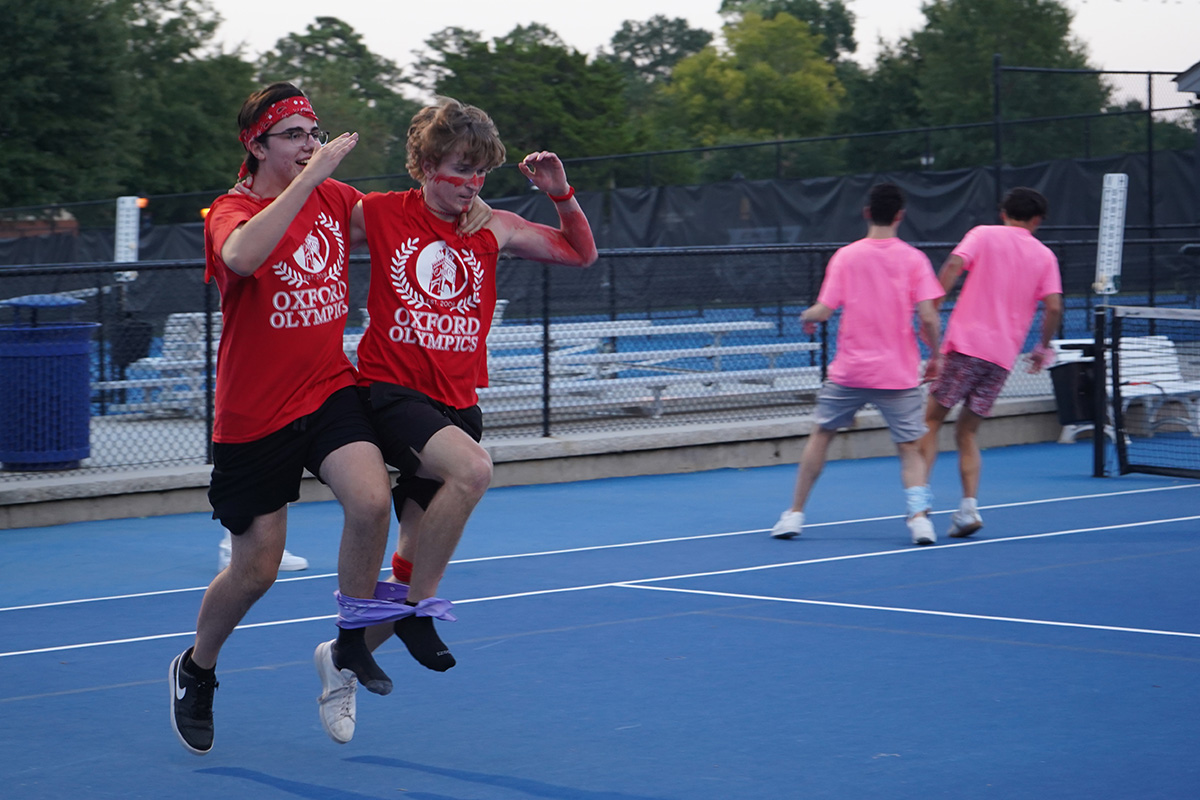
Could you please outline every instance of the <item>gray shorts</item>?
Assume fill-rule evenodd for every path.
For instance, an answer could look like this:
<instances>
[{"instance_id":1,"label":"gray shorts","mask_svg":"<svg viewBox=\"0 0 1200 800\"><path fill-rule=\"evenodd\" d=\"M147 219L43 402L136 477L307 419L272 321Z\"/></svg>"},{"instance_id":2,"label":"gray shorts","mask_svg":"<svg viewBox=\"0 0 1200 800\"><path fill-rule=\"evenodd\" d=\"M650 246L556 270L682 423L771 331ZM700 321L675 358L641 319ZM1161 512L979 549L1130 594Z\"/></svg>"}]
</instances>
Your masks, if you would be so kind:
<instances>
[{"instance_id":1,"label":"gray shorts","mask_svg":"<svg viewBox=\"0 0 1200 800\"><path fill-rule=\"evenodd\" d=\"M920 388L894 390L847 387L827 380L817 395L816 423L823 429L833 431L852 426L856 414L864 405L871 403L878 408L889 428L892 440L897 443L914 441L922 437L927 430L924 419L924 398Z\"/></svg>"}]
</instances>

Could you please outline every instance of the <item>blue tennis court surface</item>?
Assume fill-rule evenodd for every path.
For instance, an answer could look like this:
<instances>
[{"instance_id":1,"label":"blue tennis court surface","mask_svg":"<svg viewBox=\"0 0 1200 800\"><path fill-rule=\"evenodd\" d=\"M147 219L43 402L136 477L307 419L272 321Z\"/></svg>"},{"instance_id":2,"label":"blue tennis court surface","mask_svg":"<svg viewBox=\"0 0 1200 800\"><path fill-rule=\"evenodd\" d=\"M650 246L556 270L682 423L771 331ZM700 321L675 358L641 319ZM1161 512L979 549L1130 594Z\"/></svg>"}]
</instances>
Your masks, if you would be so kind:
<instances>
[{"instance_id":1,"label":"blue tennis court surface","mask_svg":"<svg viewBox=\"0 0 1200 800\"><path fill-rule=\"evenodd\" d=\"M284 574L221 653L214 751L199 758L181 748L168 723L167 663L190 643L201 593L215 571L219 529L203 514L0 531L0 798L219 798L667 800L810 798L1190 798L1200 796L1200 597L1200 483L1156 476L1090 479L1090 443L999 448L985 453L982 508L986 526L975 538L918 549L909 544L894 458L831 462L813 494L803 537L777 542L765 533L791 497L794 466L493 489L473 517L441 592L457 602L458 623L439 625L459 664L443 675L420 668L395 639L377 654L398 687L388 698L359 692L357 734L347 746L331 743L317 720L313 647L332 636L339 509L331 503L292 507L289 549L311 560L308 572ZM951 509L959 498L953 456L943 454L933 479L939 509ZM949 514L934 518L942 535Z\"/></svg>"}]
</instances>

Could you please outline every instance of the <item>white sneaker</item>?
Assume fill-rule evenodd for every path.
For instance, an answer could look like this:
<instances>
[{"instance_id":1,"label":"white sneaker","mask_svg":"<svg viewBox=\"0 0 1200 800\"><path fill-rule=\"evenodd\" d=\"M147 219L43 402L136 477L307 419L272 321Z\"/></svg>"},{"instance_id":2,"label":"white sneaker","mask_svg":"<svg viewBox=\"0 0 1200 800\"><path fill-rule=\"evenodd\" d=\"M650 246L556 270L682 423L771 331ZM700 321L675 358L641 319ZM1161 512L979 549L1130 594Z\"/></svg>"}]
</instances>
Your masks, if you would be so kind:
<instances>
[{"instance_id":1,"label":"white sneaker","mask_svg":"<svg viewBox=\"0 0 1200 800\"><path fill-rule=\"evenodd\" d=\"M289 551L285 549L282 556L279 571L302 571L307 569L309 565L308 561L304 558L290 553Z\"/></svg>"},{"instance_id":2,"label":"white sneaker","mask_svg":"<svg viewBox=\"0 0 1200 800\"><path fill-rule=\"evenodd\" d=\"M338 670L333 661L332 652L333 640L318 645L314 653L314 663L323 686L322 694L317 698L320 719L324 730L335 742L344 744L350 741L354 735L356 723L356 691L358 683L353 671L348 669Z\"/></svg>"},{"instance_id":3,"label":"white sneaker","mask_svg":"<svg viewBox=\"0 0 1200 800\"><path fill-rule=\"evenodd\" d=\"M947 535L954 538L964 538L973 534L983 527L983 522L977 510L966 511L960 510L954 512L951 518L951 523Z\"/></svg>"},{"instance_id":4,"label":"white sneaker","mask_svg":"<svg viewBox=\"0 0 1200 800\"><path fill-rule=\"evenodd\" d=\"M285 549L281 559L279 571L302 571L308 569L309 563L305 558L292 554ZM232 542L230 533L226 531L225 535L219 545L218 554L218 572L228 567L231 559Z\"/></svg>"},{"instance_id":5,"label":"white sneaker","mask_svg":"<svg viewBox=\"0 0 1200 800\"><path fill-rule=\"evenodd\" d=\"M918 545L927 545L936 543L937 538L932 524L927 516L915 516L907 519L907 525L910 531L913 544Z\"/></svg>"},{"instance_id":6,"label":"white sneaker","mask_svg":"<svg viewBox=\"0 0 1200 800\"><path fill-rule=\"evenodd\" d=\"M800 535L802 531L804 520L804 513L788 510L783 513L771 530L771 537L779 539L789 539Z\"/></svg>"}]
</instances>

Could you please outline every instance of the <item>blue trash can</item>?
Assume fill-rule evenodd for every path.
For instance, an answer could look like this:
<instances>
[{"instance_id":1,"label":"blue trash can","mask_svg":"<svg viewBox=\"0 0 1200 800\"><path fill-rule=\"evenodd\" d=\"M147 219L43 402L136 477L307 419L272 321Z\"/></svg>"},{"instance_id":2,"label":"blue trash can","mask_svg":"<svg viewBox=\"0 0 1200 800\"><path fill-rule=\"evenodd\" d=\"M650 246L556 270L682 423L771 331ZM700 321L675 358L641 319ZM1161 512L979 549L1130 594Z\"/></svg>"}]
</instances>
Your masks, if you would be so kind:
<instances>
[{"instance_id":1,"label":"blue trash can","mask_svg":"<svg viewBox=\"0 0 1200 800\"><path fill-rule=\"evenodd\" d=\"M24 296L0 301L13 309L13 324L0 325L0 464L5 471L47 471L79 468L81 460L90 456L90 394L91 338L99 323L68 321L38 322L38 310L78 306L84 301L71 297L50 294ZM28 319L21 319L24 310Z\"/></svg>"}]
</instances>

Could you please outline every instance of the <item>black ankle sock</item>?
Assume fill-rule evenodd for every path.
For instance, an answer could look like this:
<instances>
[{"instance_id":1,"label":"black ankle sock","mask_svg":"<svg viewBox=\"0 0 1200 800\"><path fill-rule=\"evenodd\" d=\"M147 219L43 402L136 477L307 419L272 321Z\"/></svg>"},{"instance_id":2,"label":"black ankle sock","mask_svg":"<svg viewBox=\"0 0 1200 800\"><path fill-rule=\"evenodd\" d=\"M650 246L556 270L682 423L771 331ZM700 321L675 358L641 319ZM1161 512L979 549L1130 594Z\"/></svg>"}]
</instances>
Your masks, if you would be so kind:
<instances>
[{"instance_id":1,"label":"black ankle sock","mask_svg":"<svg viewBox=\"0 0 1200 800\"><path fill-rule=\"evenodd\" d=\"M365 628L347 629L339 628L337 639L332 648L333 663L339 669L349 669L354 672L359 682L371 692L382 695L388 695L394 686L391 680L375 661L365 642Z\"/></svg>"},{"instance_id":2,"label":"black ankle sock","mask_svg":"<svg viewBox=\"0 0 1200 800\"><path fill-rule=\"evenodd\" d=\"M184 671L196 679L211 679L215 678L215 667L208 669L200 668L191 658L190 648L181 665Z\"/></svg>"},{"instance_id":3,"label":"black ankle sock","mask_svg":"<svg viewBox=\"0 0 1200 800\"><path fill-rule=\"evenodd\" d=\"M413 658L426 667L435 671L444 672L455 666L456 662L448 648L439 637L434 627L432 618L423 616L409 616L396 621L393 626L395 633L406 646Z\"/></svg>"}]
</instances>

